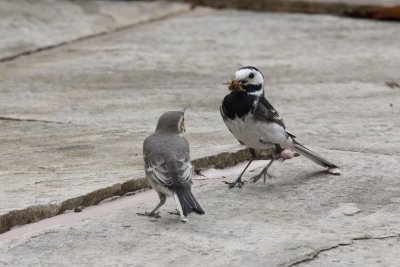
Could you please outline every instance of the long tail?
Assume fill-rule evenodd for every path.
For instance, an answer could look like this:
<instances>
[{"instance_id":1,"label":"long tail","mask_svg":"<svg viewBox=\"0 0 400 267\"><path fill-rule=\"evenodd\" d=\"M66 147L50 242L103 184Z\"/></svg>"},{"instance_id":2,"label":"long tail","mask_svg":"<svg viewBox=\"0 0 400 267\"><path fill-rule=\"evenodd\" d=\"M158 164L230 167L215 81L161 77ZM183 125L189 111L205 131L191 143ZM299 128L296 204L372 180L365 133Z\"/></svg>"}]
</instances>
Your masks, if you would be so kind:
<instances>
[{"instance_id":1,"label":"long tail","mask_svg":"<svg viewBox=\"0 0 400 267\"><path fill-rule=\"evenodd\" d=\"M312 151L307 148L299 143L297 141L293 140L294 146L295 147L291 148L300 154L308 158L318 164L324 167L329 168L338 168L338 166L328 161Z\"/></svg>"},{"instance_id":2,"label":"long tail","mask_svg":"<svg viewBox=\"0 0 400 267\"><path fill-rule=\"evenodd\" d=\"M182 210L184 216L186 216L193 211L199 214L204 214L205 212L195 198L192 193L190 189L190 186L185 186L176 191Z\"/></svg>"}]
</instances>

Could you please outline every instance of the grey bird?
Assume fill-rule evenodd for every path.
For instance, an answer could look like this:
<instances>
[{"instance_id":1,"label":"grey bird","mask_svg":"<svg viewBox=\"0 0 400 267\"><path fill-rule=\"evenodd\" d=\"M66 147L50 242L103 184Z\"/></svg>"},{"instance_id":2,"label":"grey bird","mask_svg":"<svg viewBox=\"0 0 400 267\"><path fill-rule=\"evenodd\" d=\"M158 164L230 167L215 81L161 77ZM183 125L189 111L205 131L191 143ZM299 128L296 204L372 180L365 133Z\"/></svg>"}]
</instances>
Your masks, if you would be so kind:
<instances>
[{"instance_id":1,"label":"grey bird","mask_svg":"<svg viewBox=\"0 0 400 267\"><path fill-rule=\"evenodd\" d=\"M185 129L184 120L184 111L170 111L165 113L159 118L155 132L144 140L143 147L144 164L146 176L152 188L158 193L160 200L159 204L149 213L137 213L140 215L144 215L152 217L160 217L158 211L162 205L164 205L168 196L172 196L176 202L178 211L180 216L180 222L187 222L186 216L191 212L195 212L201 215L205 213L191 192L193 169L191 162L188 142L184 136Z\"/></svg>"},{"instance_id":2,"label":"grey bird","mask_svg":"<svg viewBox=\"0 0 400 267\"><path fill-rule=\"evenodd\" d=\"M248 66L237 70L234 77L229 84L230 93L224 97L220 110L221 114L226 125L230 131L240 143L250 148L253 158L247 165L237 179L233 182L226 182L231 188L235 186L241 187L243 184L241 177L255 157L255 150L276 147L276 153L266 167L257 175L251 178L249 182L255 182L263 176L265 181L266 175L270 176L267 171L273 162L278 159L286 159L288 154L287 150L295 151L327 169L330 174L339 175L340 171L336 165L318 155L295 140L295 136L286 131L286 127L283 120L277 111L268 101L264 95L264 76L256 67ZM295 156L293 153L289 158Z\"/></svg>"}]
</instances>

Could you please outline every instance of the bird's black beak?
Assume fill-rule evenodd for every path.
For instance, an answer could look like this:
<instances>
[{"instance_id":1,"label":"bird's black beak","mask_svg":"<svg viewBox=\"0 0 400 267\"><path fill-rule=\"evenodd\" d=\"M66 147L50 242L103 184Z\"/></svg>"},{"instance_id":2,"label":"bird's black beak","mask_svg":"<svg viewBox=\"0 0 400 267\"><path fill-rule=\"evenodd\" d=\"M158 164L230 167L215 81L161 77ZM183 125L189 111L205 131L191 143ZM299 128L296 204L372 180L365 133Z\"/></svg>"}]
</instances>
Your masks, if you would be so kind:
<instances>
[{"instance_id":1,"label":"bird's black beak","mask_svg":"<svg viewBox=\"0 0 400 267\"><path fill-rule=\"evenodd\" d=\"M231 91L242 92L246 91L243 89L243 85L242 82L238 80L233 78L230 82L226 83L228 85L228 89Z\"/></svg>"}]
</instances>

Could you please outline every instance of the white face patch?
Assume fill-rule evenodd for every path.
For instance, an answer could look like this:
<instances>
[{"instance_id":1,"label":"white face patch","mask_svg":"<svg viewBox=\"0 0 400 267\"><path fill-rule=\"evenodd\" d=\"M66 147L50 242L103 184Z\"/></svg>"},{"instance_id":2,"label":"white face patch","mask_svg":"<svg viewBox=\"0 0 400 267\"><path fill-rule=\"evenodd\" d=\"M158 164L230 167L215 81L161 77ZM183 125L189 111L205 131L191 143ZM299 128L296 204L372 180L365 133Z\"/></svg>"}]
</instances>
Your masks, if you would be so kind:
<instances>
[{"instance_id":1,"label":"white face patch","mask_svg":"<svg viewBox=\"0 0 400 267\"><path fill-rule=\"evenodd\" d=\"M253 95L259 96L259 97L263 95L263 92L264 90L262 86L261 89L257 91L252 92L248 92L248 94Z\"/></svg>"},{"instance_id":2,"label":"white face patch","mask_svg":"<svg viewBox=\"0 0 400 267\"><path fill-rule=\"evenodd\" d=\"M263 88L264 82L263 76L259 71L252 69L246 68L244 69L239 69L239 70L235 72L235 79L241 81L246 83L244 84L259 85L261 84Z\"/></svg>"}]
</instances>

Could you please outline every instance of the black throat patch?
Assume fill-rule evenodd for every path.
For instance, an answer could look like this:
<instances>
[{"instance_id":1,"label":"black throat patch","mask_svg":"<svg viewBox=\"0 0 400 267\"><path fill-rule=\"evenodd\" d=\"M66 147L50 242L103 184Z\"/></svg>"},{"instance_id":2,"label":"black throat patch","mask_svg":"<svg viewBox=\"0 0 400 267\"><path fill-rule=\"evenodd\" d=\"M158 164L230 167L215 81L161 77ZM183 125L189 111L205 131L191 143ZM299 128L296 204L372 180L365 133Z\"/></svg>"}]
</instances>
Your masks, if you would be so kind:
<instances>
[{"instance_id":1,"label":"black throat patch","mask_svg":"<svg viewBox=\"0 0 400 267\"><path fill-rule=\"evenodd\" d=\"M262 90L262 86L261 84L257 85L247 84L249 85L243 85L244 90L249 93L257 92L258 91Z\"/></svg>"},{"instance_id":2,"label":"black throat patch","mask_svg":"<svg viewBox=\"0 0 400 267\"><path fill-rule=\"evenodd\" d=\"M239 92L233 91L227 95L226 95L222 103L221 110L222 115L224 119L228 118L232 120L236 118L236 117L241 118L247 114L254 109L254 101L259 97L257 96L248 94L245 92Z\"/></svg>"}]
</instances>

